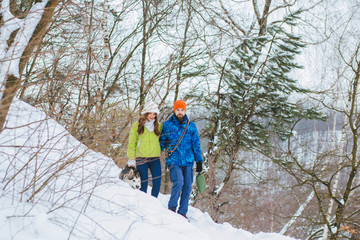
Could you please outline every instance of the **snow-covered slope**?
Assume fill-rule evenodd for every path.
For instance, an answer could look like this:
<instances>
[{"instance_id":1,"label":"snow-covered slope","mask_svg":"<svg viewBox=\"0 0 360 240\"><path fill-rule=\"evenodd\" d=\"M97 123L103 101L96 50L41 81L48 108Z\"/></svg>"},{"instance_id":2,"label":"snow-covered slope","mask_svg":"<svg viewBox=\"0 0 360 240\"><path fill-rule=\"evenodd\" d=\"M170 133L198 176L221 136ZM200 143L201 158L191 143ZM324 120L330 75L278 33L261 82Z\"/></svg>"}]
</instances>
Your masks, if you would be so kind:
<instances>
[{"instance_id":1,"label":"snow-covered slope","mask_svg":"<svg viewBox=\"0 0 360 240\"><path fill-rule=\"evenodd\" d=\"M159 198L154 198L137 190L130 189L127 184L118 179L119 169L112 160L103 155L90 150L76 140L61 126L52 119L48 119L44 113L19 100L15 100L11 107L7 120L6 127L0 135L0 185L1 189L0 202L0 240L17 239L21 240L40 239L58 240L69 239L112 239L181 240L203 239L252 240L263 239L280 240L290 240L291 238L274 233L264 233L252 234L244 230L233 228L229 223L219 224L214 223L207 213L202 212L196 208L190 207L188 215L189 221L179 215L167 210L167 203L169 196L160 194Z\"/></svg>"}]
</instances>

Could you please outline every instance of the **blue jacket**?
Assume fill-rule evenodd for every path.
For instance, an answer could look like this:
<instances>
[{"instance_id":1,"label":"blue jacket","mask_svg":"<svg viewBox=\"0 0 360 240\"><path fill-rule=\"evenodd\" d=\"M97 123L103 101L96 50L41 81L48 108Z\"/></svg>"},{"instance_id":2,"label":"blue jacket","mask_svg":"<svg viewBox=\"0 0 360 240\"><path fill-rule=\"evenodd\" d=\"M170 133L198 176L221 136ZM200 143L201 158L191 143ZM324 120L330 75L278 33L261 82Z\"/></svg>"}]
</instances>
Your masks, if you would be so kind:
<instances>
[{"instance_id":1,"label":"blue jacket","mask_svg":"<svg viewBox=\"0 0 360 240\"><path fill-rule=\"evenodd\" d=\"M181 142L175 150L166 160L167 166L174 164L180 166L191 166L194 164L194 160L197 162L203 162L202 154L198 132L195 123L190 121L185 134ZM185 119L181 124L175 117L173 114L168 120L164 122L160 138L159 138L161 150L162 151L166 149L172 152L189 120L186 114Z\"/></svg>"}]
</instances>

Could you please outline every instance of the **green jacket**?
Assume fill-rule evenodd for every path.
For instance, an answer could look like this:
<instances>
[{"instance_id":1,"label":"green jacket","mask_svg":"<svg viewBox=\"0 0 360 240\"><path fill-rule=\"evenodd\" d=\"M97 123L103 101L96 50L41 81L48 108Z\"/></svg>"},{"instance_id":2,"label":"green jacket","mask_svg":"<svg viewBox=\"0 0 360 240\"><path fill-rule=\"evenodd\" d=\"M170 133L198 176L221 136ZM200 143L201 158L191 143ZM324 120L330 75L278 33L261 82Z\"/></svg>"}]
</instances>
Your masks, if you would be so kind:
<instances>
[{"instance_id":1,"label":"green jacket","mask_svg":"<svg viewBox=\"0 0 360 240\"><path fill-rule=\"evenodd\" d=\"M154 133L156 132L149 132L145 126L144 129L144 133L139 136L138 132L137 131L139 122L137 121L132 124L132 125L129 136L129 141L127 147L127 155L128 159L134 159L137 157L159 157L161 152L160 147L159 141L159 137ZM161 133L161 125L159 122L159 130Z\"/></svg>"}]
</instances>

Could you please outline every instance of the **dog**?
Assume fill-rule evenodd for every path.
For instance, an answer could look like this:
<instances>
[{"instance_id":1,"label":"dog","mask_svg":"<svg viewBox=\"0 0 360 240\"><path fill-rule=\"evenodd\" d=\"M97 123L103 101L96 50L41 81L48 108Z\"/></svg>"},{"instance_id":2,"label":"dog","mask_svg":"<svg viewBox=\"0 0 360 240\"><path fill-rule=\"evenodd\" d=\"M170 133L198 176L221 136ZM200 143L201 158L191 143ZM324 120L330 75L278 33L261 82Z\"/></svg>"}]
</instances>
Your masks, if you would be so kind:
<instances>
[{"instance_id":1,"label":"dog","mask_svg":"<svg viewBox=\"0 0 360 240\"><path fill-rule=\"evenodd\" d=\"M134 189L140 189L141 183L140 173L139 172L135 167L129 166L126 164L121 172L119 176L119 178L129 184L129 186L133 188Z\"/></svg>"}]
</instances>

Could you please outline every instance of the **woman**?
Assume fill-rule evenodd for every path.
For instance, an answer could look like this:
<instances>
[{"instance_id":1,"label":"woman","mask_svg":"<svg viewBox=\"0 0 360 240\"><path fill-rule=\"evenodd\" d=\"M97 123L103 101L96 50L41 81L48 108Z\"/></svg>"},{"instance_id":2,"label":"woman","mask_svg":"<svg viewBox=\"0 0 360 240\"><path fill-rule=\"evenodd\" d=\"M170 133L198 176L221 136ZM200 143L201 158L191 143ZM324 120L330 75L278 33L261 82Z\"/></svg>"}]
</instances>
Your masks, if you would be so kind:
<instances>
[{"instance_id":1,"label":"woman","mask_svg":"<svg viewBox=\"0 0 360 240\"><path fill-rule=\"evenodd\" d=\"M139 120L132 124L129 136L129 142L127 148L128 166L136 166L136 167L140 174L141 180L141 186L140 190L146 193L148 185L148 170L150 169L153 184L151 194L152 196L157 197L160 191L161 179L160 147L159 138L161 131L161 125L158 121L158 117L159 111L157 105L151 101L145 102L145 104L140 116Z\"/></svg>"}]
</instances>

